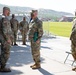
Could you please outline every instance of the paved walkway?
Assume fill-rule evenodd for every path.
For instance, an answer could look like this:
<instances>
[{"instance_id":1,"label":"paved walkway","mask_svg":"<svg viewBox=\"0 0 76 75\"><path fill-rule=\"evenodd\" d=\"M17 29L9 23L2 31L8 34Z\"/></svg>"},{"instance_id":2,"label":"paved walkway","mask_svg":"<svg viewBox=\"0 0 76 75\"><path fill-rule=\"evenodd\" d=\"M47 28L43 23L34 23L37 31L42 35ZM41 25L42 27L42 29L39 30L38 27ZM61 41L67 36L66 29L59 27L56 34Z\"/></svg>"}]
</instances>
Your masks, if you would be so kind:
<instances>
[{"instance_id":1,"label":"paved walkway","mask_svg":"<svg viewBox=\"0 0 76 75\"><path fill-rule=\"evenodd\" d=\"M18 41L18 46L13 46L11 49L11 53L10 58L7 64L8 68L10 66L12 70L12 72L10 73L0 73L0 75L76 75L76 72L74 72L71 70L72 68L71 64L73 60L72 56L70 55L66 63L64 65L64 61L67 55L65 52L68 51L70 51L70 42L69 38L61 37L45 37L42 39L41 48L41 60L42 60L41 64L42 68L37 70L33 70L30 68L30 64L31 65L34 63L32 59L30 47L30 43L28 42L27 41L27 46L20 45L23 43L19 42ZM74 65L76 65L75 63Z\"/></svg>"}]
</instances>

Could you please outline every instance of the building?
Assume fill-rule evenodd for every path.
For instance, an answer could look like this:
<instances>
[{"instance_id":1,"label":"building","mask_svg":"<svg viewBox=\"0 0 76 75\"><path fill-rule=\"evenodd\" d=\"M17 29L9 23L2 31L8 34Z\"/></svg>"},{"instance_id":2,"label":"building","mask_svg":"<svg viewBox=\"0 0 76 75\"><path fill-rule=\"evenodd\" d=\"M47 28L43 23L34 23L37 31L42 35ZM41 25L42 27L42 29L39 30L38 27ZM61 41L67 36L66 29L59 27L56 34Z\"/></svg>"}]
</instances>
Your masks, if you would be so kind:
<instances>
[{"instance_id":1,"label":"building","mask_svg":"<svg viewBox=\"0 0 76 75\"><path fill-rule=\"evenodd\" d=\"M59 22L72 22L75 16L71 15L64 15L66 16L62 16L59 20Z\"/></svg>"}]
</instances>

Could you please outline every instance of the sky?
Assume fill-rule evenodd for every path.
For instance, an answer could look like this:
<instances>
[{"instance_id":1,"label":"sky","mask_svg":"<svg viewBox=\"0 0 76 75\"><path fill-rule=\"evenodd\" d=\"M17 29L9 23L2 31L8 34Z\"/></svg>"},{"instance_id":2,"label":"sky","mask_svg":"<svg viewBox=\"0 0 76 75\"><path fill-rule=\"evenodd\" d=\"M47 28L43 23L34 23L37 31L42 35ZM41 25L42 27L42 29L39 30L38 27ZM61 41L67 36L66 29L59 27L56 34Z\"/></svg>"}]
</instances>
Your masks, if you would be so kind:
<instances>
[{"instance_id":1,"label":"sky","mask_svg":"<svg viewBox=\"0 0 76 75\"><path fill-rule=\"evenodd\" d=\"M73 13L73 15L76 9L76 0L0 0L0 4L10 5L13 6L17 6L28 7L32 7L36 9L42 8L56 10L57 11L61 11Z\"/></svg>"}]
</instances>

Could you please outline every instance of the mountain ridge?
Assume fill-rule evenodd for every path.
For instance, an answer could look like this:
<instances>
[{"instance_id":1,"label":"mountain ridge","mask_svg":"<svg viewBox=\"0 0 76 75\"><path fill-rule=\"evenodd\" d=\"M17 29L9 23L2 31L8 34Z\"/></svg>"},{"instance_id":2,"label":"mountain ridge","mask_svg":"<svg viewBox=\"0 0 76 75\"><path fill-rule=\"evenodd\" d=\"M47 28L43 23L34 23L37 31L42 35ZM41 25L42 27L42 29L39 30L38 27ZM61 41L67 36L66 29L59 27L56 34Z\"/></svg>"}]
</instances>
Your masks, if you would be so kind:
<instances>
[{"instance_id":1,"label":"mountain ridge","mask_svg":"<svg viewBox=\"0 0 76 75\"><path fill-rule=\"evenodd\" d=\"M50 10L52 9L45 9L42 8L38 9L40 19L41 18L45 18L49 19L47 18L52 19L56 20L56 19L66 15L69 15L74 16L72 13L60 11ZM2 9L4 6L8 6L11 10L11 15L12 13L15 14L17 13L18 14L26 14L26 13L30 14L31 10L36 9L34 8L28 7L14 6L10 6L2 4L0 4L0 13L2 13Z\"/></svg>"}]
</instances>

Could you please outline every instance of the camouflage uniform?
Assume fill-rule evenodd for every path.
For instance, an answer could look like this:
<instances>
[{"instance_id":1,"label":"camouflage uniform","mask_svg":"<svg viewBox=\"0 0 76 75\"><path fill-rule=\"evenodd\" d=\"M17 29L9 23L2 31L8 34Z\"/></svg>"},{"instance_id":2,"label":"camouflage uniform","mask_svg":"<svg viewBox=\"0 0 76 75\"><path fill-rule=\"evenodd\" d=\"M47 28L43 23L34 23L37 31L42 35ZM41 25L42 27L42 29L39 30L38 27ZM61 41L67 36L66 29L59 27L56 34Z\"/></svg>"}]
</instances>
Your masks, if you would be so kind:
<instances>
[{"instance_id":1,"label":"camouflage uniform","mask_svg":"<svg viewBox=\"0 0 76 75\"><path fill-rule=\"evenodd\" d=\"M40 62L40 48L41 38L43 34L42 22L41 22L37 17L34 21L30 22L29 27L29 38L31 42L31 46L33 59L35 62L35 64L39 64ZM38 32L38 37L39 43L35 42L34 41L33 36L34 38L34 33L37 32Z\"/></svg>"},{"instance_id":2,"label":"camouflage uniform","mask_svg":"<svg viewBox=\"0 0 76 75\"><path fill-rule=\"evenodd\" d=\"M7 60L8 60L10 53L10 51L11 43L8 43L7 41L12 38L12 32L11 28L10 21L6 16L2 16L4 17L0 19L0 39L1 45L1 49L0 62L1 68L5 68Z\"/></svg>"},{"instance_id":3,"label":"camouflage uniform","mask_svg":"<svg viewBox=\"0 0 76 75\"><path fill-rule=\"evenodd\" d=\"M12 39L12 44L14 40L14 44L16 44L17 35L18 29L18 20L14 18L13 17L10 21L12 30L13 31L14 39L13 41Z\"/></svg>"},{"instance_id":4,"label":"camouflage uniform","mask_svg":"<svg viewBox=\"0 0 76 75\"><path fill-rule=\"evenodd\" d=\"M76 60L76 19L74 19L73 24L72 32L70 37L71 43L71 49L74 60Z\"/></svg>"},{"instance_id":5,"label":"camouflage uniform","mask_svg":"<svg viewBox=\"0 0 76 75\"><path fill-rule=\"evenodd\" d=\"M27 34L29 27L28 22L26 21L21 21L20 24L19 29L20 27L20 31L22 35L22 38L23 44L26 44L26 40Z\"/></svg>"}]
</instances>

